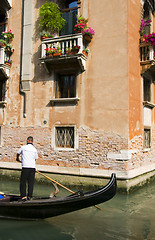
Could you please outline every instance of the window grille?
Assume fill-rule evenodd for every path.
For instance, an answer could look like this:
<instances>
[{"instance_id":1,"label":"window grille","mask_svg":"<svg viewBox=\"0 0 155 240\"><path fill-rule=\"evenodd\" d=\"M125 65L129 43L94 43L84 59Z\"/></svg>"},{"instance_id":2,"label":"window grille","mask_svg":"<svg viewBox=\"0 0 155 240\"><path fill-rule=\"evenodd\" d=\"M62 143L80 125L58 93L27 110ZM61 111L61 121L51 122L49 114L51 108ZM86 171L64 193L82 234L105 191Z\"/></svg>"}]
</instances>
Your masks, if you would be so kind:
<instances>
[{"instance_id":1,"label":"window grille","mask_svg":"<svg viewBox=\"0 0 155 240\"><path fill-rule=\"evenodd\" d=\"M56 132L55 141L56 147L61 148L74 148L74 127L56 127Z\"/></svg>"}]
</instances>

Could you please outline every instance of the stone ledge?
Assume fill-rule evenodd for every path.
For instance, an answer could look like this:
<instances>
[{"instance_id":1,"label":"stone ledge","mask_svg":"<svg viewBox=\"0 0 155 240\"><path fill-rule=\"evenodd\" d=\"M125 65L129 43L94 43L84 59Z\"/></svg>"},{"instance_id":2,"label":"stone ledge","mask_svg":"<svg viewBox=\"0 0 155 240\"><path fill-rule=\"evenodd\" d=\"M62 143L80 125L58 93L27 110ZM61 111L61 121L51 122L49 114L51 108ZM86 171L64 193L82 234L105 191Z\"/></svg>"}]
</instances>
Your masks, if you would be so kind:
<instances>
[{"instance_id":1,"label":"stone ledge","mask_svg":"<svg viewBox=\"0 0 155 240\"><path fill-rule=\"evenodd\" d=\"M80 176L93 177L104 178L108 178L110 177L112 173L116 173L117 178L121 180L129 180L140 176L141 175L151 172L155 170L155 162L154 164L127 171L108 170L83 168L75 168L54 166L44 165L37 165L36 163L36 169L39 171L50 173L61 174L71 175ZM17 170L21 169L21 165L20 163L6 162L0 162L0 168L3 169Z\"/></svg>"},{"instance_id":2,"label":"stone ledge","mask_svg":"<svg viewBox=\"0 0 155 240\"><path fill-rule=\"evenodd\" d=\"M121 150L120 153L116 153L110 152L107 154L107 158L112 159L121 160L126 161L131 159L132 155L132 154L137 152L136 148L135 150Z\"/></svg>"}]
</instances>

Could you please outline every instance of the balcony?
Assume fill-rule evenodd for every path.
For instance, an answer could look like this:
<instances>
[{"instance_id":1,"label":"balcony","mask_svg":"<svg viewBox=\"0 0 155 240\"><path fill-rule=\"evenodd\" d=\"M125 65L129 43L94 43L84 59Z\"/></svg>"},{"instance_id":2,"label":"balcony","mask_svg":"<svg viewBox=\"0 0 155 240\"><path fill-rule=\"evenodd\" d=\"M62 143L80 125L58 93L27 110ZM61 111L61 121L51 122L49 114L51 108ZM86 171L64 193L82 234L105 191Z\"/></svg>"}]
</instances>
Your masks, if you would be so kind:
<instances>
[{"instance_id":1,"label":"balcony","mask_svg":"<svg viewBox=\"0 0 155 240\"><path fill-rule=\"evenodd\" d=\"M6 64L5 65L5 60L9 59L8 58L6 54L5 53L4 47L0 47L0 80L5 80L9 78L10 70L10 66Z\"/></svg>"},{"instance_id":2,"label":"balcony","mask_svg":"<svg viewBox=\"0 0 155 240\"><path fill-rule=\"evenodd\" d=\"M78 34L68 35L42 40L41 49L41 62L45 67L49 74L53 69L55 70L71 68L78 69L82 71L84 71L86 67L86 63L87 57L82 52L85 47L85 42L83 41L83 37L81 33ZM59 47L61 51L61 55L56 57L47 57L46 54L46 50L44 49L51 48L57 48ZM67 50L69 47L76 46L76 45L80 46L80 49L78 53L70 55L67 54Z\"/></svg>"},{"instance_id":3,"label":"balcony","mask_svg":"<svg viewBox=\"0 0 155 240\"><path fill-rule=\"evenodd\" d=\"M142 68L141 69L141 74L144 74L152 77L155 73L155 52L154 47L147 43L141 43L140 46L140 64Z\"/></svg>"},{"instance_id":4,"label":"balcony","mask_svg":"<svg viewBox=\"0 0 155 240\"><path fill-rule=\"evenodd\" d=\"M0 0L0 15L4 15L6 11L10 10L12 6L12 0Z\"/></svg>"}]
</instances>

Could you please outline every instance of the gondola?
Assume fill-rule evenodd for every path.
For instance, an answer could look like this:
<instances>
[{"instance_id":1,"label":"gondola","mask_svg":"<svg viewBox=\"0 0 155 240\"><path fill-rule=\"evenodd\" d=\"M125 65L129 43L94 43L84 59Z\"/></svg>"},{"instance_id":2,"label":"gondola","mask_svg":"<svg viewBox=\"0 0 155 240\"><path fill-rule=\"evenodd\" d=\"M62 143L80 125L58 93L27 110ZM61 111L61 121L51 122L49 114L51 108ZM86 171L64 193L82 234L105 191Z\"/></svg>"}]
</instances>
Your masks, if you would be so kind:
<instances>
[{"instance_id":1,"label":"gondola","mask_svg":"<svg viewBox=\"0 0 155 240\"><path fill-rule=\"evenodd\" d=\"M75 193L64 197L34 197L30 200L24 201L20 201L20 196L16 195L9 195L5 194L0 200L0 218L4 218L23 219L32 220L43 219L52 217L68 213L99 204L109 200L115 196L117 186L116 182L116 178L115 174L112 174L109 183L104 187L94 191L83 193L81 190Z\"/></svg>"}]
</instances>

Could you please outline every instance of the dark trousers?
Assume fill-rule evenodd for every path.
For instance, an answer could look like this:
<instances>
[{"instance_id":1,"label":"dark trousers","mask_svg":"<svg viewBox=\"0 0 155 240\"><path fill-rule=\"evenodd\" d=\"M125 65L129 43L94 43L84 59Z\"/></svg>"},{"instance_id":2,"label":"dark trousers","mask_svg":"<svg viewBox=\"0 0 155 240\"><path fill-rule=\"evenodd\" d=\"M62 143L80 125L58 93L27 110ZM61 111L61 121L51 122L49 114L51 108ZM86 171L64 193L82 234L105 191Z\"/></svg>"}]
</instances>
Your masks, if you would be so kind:
<instances>
[{"instance_id":1,"label":"dark trousers","mask_svg":"<svg viewBox=\"0 0 155 240\"><path fill-rule=\"evenodd\" d=\"M27 196L31 198L33 193L33 189L35 177L35 168L22 168L20 182L20 192L21 198ZM28 193L26 196L26 184L28 181Z\"/></svg>"}]
</instances>

